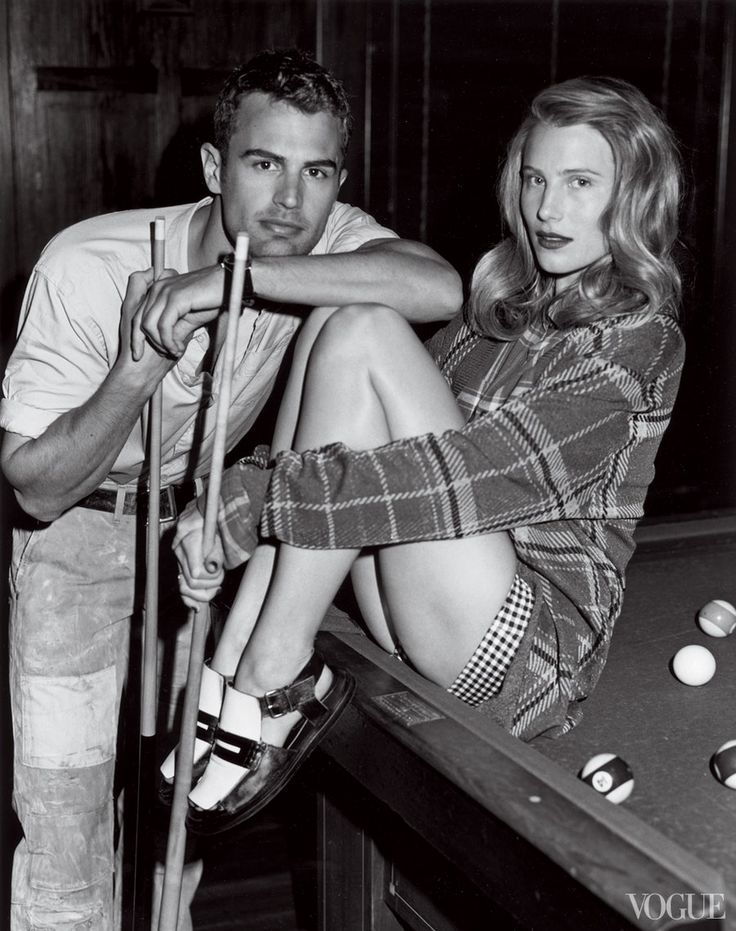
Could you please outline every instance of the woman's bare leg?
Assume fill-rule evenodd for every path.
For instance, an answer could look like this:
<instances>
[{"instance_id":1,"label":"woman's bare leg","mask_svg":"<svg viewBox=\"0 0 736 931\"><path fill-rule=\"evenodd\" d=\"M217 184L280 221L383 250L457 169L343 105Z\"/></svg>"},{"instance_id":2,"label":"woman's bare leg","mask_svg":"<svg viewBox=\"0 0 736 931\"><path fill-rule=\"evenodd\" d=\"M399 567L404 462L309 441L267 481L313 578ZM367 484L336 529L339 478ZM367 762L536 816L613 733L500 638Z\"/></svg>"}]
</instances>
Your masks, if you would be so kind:
<instances>
[{"instance_id":1,"label":"woman's bare leg","mask_svg":"<svg viewBox=\"0 0 736 931\"><path fill-rule=\"evenodd\" d=\"M211 667L222 675L232 677L258 617L271 580L276 551L274 544L263 542L258 545L249 560L211 661ZM324 324L337 308L316 308L302 325L298 338L287 383L277 416L271 448L271 455L275 456L279 451L292 448L301 405L304 378L313 345Z\"/></svg>"},{"instance_id":2,"label":"woman's bare leg","mask_svg":"<svg viewBox=\"0 0 736 931\"><path fill-rule=\"evenodd\" d=\"M342 308L324 324L311 350L302 391L294 449L315 448L338 440L353 448L371 448L404 437L461 428L465 422L452 394L436 365L403 319L387 308L361 306ZM386 547L377 556L378 573L371 575L371 561L361 560L356 575L363 578L363 607L378 639L391 647L392 640L386 617L387 611L405 648L421 672L440 684L451 684L484 635L510 588L516 558L508 535L500 533L459 540ZM281 747L301 717L297 710L276 718L260 715L252 697L292 684L312 653L317 630L340 585L360 554L358 550L307 550L280 543L260 615L248 639L222 712L225 730ZM201 811L212 808L238 785L248 769L214 755L189 799ZM314 688L318 698L330 692L333 673L325 666Z\"/></svg>"},{"instance_id":3,"label":"woman's bare leg","mask_svg":"<svg viewBox=\"0 0 736 931\"><path fill-rule=\"evenodd\" d=\"M295 449L313 448L339 440L354 449L372 448L398 438L461 428L465 422L451 391L429 355L404 320L388 308L357 306L342 309L326 323L312 349L295 440ZM380 590L403 644L423 673L443 685L452 682L480 641L509 590L515 566L514 548L505 532L461 540L387 547L378 556ZM235 686L241 690L256 695L291 682L309 656L317 629L338 588L359 554L354 550L306 550L282 544L260 617L236 673ZM384 625L373 602L372 622Z\"/></svg>"}]
</instances>

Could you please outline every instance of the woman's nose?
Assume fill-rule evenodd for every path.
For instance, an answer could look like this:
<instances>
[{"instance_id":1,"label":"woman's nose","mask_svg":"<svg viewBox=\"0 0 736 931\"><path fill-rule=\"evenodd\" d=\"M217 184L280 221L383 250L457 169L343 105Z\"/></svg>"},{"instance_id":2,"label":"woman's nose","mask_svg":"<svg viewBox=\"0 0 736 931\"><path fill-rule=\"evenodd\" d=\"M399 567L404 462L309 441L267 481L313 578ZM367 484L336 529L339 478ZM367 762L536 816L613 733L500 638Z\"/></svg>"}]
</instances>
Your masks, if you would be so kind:
<instances>
[{"instance_id":1,"label":"woman's nose","mask_svg":"<svg viewBox=\"0 0 736 931\"><path fill-rule=\"evenodd\" d=\"M537 212L539 218L544 221L554 219L560 219L562 214L562 200L560 192L548 185L544 190Z\"/></svg>"}]
</instances>

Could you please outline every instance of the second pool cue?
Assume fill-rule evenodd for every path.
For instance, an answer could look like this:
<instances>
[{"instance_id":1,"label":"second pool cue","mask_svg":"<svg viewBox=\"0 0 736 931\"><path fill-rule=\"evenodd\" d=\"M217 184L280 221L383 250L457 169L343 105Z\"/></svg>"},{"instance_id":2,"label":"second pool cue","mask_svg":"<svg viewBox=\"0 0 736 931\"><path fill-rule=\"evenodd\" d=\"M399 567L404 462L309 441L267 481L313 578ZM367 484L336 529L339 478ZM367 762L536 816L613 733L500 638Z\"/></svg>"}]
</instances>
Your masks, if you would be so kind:
<instances>
[{"instance_id":1,"label":"second pool cue","mask_svg":"<svg viewBox=\"0 0 736 931\"><path fill-rule=\"evenodd\" d=\"M180 738L176 758L175 776L158 931L176 931L180 904L186 837L185 819L188 807L188 796L191 786L201 675L209 618L209 606L199 610L191 609L189 613L192 630L187 682L183 707ZM217 401L215 430L204 518L202 551L206 565L214 547L218 508L227 439L227 429L238 328L241 309L249 244L248 235L240 232L237 237L228 308L227 326L223 351L221 380Z\"/></svg>"},{"instance_id":2,"label":"second pool cue","mask_svg":"<svg viewBox=\"0 0 736 931\"><path fill-rule=\"evenodd\" d=\"M148 854L138 855L142 825L151 821L156 763L155 743L157 706L158 626L160 532L159 516L160 512L162 424L162 391L160 383L149 401L148 438L149 485L146 537L146 573L144 621L142 635L142 651L137 789L136 793L135 858L133 884L133 907L135 927L148 931L150 923L153 858L152 849L148 848ZM165 267L165 219L157 216L154 221L151 254L154 280L161 277Z\"/></svg>"},{"instance_id":3,"label":"second pool cue","mask_svg":"<svg viewBox=\"0 0 736 931\"><path fill-rule=\"evenodd\" d=\"M162 430L162 389L159 383L149 403L149 481L145 611L140 734L145 737L151 737L156 735L158 617L160 533L159 528ZM165 219L157 216L154 223L154 234L152 250L153 279L161 278L165 266Z\"/></svg>"}]
</instances>

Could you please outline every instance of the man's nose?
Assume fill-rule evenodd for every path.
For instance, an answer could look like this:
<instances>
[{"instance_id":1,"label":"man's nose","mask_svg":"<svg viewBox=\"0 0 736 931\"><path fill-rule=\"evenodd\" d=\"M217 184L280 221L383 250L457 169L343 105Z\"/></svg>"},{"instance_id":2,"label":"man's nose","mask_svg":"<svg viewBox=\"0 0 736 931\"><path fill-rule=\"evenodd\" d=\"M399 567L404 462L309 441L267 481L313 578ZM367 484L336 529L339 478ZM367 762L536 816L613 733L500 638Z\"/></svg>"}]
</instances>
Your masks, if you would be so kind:
<instances>
[{"instance_id":1,"label":"man's nose","mask_svg":"<svg viewBox=\"0 0 736 931\"><path fill-rule=\"evenodd\" d=\"M280 182L275 192L274 198L275 202L284 207L291 209L299 207L301 202L301 176L296 173L284 172L281 177Z\"/></svg>"}]
</instances>

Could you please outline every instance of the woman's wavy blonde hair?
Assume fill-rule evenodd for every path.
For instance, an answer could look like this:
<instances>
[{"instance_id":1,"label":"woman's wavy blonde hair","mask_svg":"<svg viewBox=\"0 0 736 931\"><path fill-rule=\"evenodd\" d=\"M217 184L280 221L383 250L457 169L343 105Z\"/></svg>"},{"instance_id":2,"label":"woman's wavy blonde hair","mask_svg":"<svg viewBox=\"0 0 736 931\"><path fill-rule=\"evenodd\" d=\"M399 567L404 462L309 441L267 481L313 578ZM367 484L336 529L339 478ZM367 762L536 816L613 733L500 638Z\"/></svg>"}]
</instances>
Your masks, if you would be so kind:
<instances>
[{"instance_id":1,"label":"woman's wavy blonde hair","mask_svg":"<svg viewBox=\"0 0 736 931\"><path fill-rule=\"evenodd\" d=\"M537 95L530 108L530 112L509 144L506 161L497 188L498 198L508 232L501 243L481 257L475 269L466 311L469 324L481 334L503 339L514 339L532 322L546 317L560 329L615 315L635 313L678 313L681 291L680 275L671 254L677 237L681 182L680 160L674 136L659 112L637 88L622 80L605 77L580 77L549 87ZM608 142L614 155L615 175L612 198L601 218L601 226L611 253L588 266L571 286L554 295L554 279L537 266L520 211L521 167L524 149L531 130L540 123L556 127L585 124L597 130Z\"/></svg>"}]
</instances>

